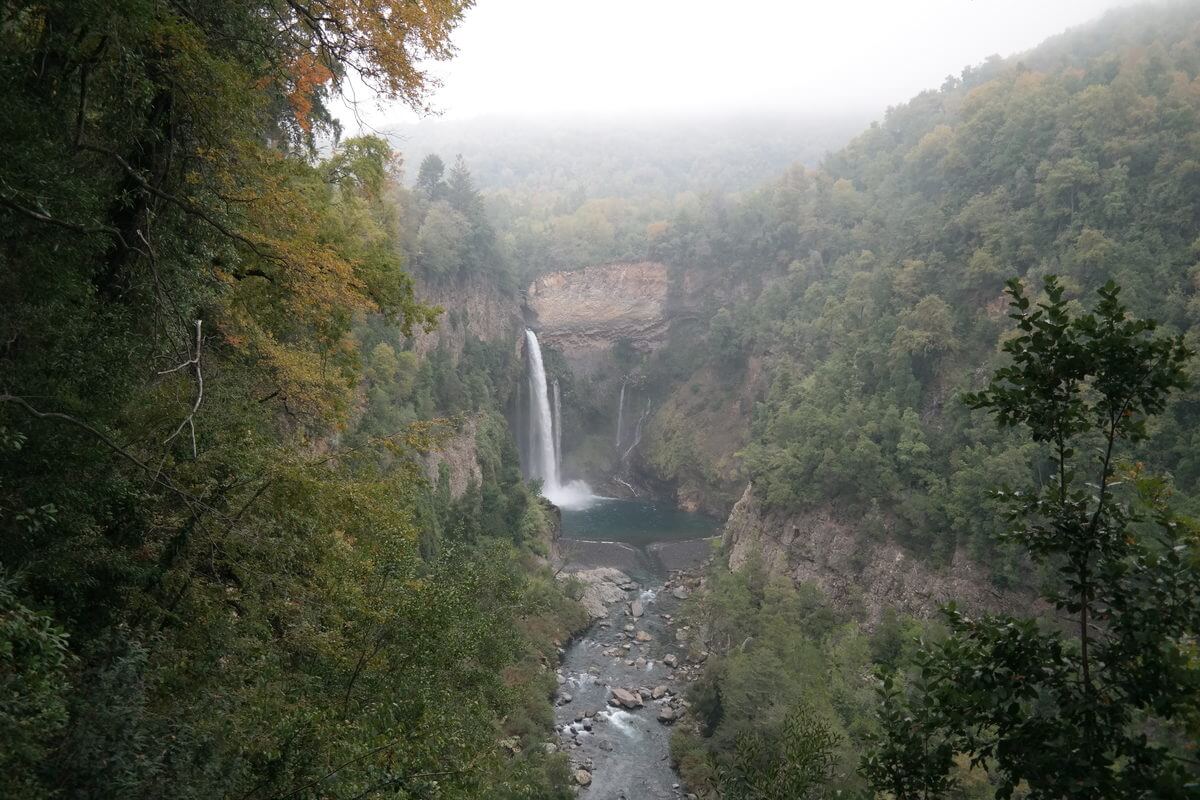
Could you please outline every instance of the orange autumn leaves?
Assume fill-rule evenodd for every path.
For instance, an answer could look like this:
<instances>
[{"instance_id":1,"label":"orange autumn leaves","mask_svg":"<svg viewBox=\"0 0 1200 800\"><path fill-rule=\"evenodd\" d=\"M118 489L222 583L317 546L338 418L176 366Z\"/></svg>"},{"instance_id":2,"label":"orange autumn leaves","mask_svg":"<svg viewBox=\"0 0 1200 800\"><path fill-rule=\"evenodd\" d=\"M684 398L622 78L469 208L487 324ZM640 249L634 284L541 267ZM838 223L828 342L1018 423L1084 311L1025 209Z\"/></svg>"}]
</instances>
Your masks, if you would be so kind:
<instances>
[{"instance_id":1,"label":"orange autumn leaves","mask_svg":"<svg viewBox=\"0 0 1200 800\"><path fill-rule=\"evenodd\" d=\"M332 71L311 54L306 52L294 61L290 70L291 84L286 96L297 124L306 135L312 132L311 115L314 107L313 98L319 88L333 79Z\"/></svg>"}]
</instances>

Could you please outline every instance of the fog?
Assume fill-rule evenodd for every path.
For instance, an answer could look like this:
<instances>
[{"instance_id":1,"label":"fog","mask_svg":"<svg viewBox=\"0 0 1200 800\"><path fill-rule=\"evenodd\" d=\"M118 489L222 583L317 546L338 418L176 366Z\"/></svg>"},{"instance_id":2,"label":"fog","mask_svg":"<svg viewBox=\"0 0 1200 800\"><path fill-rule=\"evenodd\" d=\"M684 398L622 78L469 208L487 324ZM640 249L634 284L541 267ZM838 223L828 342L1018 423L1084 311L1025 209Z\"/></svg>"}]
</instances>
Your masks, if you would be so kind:
<instances>
[{"instance_id":1,"label":"fog","mask_svg":"<svg viewBox=\"0 0 1200 800\"><path fill-rule=\"evenodd\" d=\"M452 62L432 66L442 85L431 100L436 113L450 120L500 114L530 117L675 112L757 111L818 113L847 112L875 114L994 54L1008 56L1125 3L1112 0L847 0L836 2L745 0L735 3L705 0L479 0L453 38L460 52ZM399 105L379 107L361 87L349 87L355 101L337 111L349 133L416 121L417 114Z\"/></svg>"}]
</instances>

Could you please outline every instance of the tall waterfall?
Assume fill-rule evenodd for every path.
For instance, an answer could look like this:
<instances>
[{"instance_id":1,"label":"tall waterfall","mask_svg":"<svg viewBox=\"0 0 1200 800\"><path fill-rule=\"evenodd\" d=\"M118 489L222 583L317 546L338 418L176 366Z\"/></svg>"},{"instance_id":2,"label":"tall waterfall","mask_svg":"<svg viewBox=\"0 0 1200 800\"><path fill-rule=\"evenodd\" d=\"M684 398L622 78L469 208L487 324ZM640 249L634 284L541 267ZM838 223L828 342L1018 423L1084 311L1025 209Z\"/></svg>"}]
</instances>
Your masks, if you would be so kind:
<instances>
[{"instance_id":1,"label":"tall waterfall","mask_svg":"<svg viewBox=\"0 0 1200 800\"><path fill-rule=\"evenodd\" d=\"M534 477L542 479L544 491L547 497L560 489L558 462L556 458L553 435L553 420L541 350L536 334L532 330L526 329L527 354L529 361L529 374L531 401L530 405L531 423L530 474Z\"/></svg>"},{"instance_id":2,"label":"tall waterfall","mask_svg":"<svg viewBox=\"0 0 1200 800\"><path fill-rule=\"evenodd\" d=\"M546 377L541 348L535 332L526 329L526 351L529 368L528 376L530 400L528 405L529 423L529 445L526 472L529 477L542 479L542 495L558 506L569 508L581 508L590 505L598 499L584 481L574 481L564 484L561 478L561 407L557 380L552 385L552 396Z\"/></svg>"}]
</instances>

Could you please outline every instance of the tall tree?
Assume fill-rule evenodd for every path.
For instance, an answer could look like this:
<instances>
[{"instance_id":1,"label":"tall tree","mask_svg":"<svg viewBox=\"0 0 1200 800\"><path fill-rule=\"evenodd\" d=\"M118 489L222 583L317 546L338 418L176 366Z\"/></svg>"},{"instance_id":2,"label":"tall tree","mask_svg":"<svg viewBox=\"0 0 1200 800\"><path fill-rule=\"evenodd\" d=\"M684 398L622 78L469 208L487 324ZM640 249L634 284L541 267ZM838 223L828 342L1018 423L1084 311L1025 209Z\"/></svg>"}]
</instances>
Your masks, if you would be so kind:
<instances>
[{"instance_id":1,"label":"tall tree","mask_svg":"<svg viewBox=\"0 0 1200 800\"><path fill-rule=\"evenodd\" d=\"M427 201L431 202L442 198L446 190L446 183L444 179L445 165L442 159L437 154L430 154L423 159L420 165L416 182L416 188L419 194Z\"/></svg>"}]
</instances>

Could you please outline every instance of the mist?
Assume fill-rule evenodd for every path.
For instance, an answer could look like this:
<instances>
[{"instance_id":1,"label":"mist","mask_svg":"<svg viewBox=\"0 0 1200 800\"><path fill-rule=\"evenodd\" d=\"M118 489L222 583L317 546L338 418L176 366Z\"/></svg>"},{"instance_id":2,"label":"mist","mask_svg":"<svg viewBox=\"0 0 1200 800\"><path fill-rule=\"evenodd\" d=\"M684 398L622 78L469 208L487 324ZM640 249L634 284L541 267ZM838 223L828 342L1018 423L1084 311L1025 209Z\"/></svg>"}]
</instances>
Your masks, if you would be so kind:
<instances>
[{"instance_id":1,"label":"mist","mask_svg":"<svg viewBox=\"0 0 1200 800\"><path fill-rule=\"evenodd\" d=\"M992 55L1011 56L1125 3L1115 0L922 0L902 3L861 0L795 3L761 0L738 3L616 0L599 5L570 0L512 0L505 3L484 1L470 11L453 37L458 56L432 70L442 84L432 103L436 116L454 120L501 114L507 117L611 117L622 115L773 112L784 113L875 115L925 89L936 89L945 78ZM401 105L378 105L361 87L349 86L338 115L349 133L414 122L421 117Z\"/></svg>"}]
</instances>

